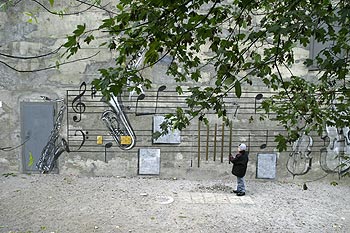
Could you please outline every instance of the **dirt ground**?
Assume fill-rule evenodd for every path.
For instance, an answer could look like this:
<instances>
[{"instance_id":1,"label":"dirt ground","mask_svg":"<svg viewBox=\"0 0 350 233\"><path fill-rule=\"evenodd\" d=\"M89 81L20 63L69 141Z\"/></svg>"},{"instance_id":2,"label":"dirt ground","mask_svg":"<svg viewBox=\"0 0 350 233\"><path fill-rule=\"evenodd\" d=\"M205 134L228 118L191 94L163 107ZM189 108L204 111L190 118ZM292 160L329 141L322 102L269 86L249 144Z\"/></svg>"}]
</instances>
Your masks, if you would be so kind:
<instances>
[{"instance_id":1,"label":"dirt ground","mask_svg":"<svg viewBox=\"0 0 350 233\"><path fill-rule=\"evenodd\" d=\"M350 185L342 184L335 186L330 185L329 181L318 181L307 184L307 190L303 190L303 185L296 183L285 183L268 180L247 180L247 195L239 198L230 192L235 184L233 177L228 177L222 180L197 181L172 179L161 179L157 177L136 177L132 178L114 177L85 177L54 175L45 175L3 174L0 178L0 232L23 233L35 232L46 233L82 233L99 232L103 233L114 232L150 232L154 233L173 232L203 232L207 233L232 232L350 232Z\"/></svg>"}]
</instances>

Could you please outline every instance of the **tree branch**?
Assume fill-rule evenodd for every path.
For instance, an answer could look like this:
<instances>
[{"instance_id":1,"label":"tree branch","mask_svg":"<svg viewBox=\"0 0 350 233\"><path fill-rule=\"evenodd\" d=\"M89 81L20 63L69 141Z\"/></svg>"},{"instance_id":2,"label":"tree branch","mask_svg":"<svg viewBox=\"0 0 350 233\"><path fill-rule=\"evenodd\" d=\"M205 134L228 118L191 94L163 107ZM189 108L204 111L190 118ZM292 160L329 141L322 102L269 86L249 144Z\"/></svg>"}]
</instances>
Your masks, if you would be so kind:
<instances>
[{"instance_id":1,"label":"tree branch","mask_svg":"<svg viewBox=\"0 0 350 233\"><path fill-rule=\"evenodd\" d=\"M17 59L26 60L40 58L52 55L57 53L63 46L62 44L61 46L54 50L46 54L44 54L33 56L21 57L23 56L17 56L6 54L0 52L0 56L6 57L8 58Z\"/></svg>"},{"instance_id":2,"label":"tree branch","mask_svg":"<svg viewBox=\"0 0 350 233\"><path fill-rule=\"evenodd\" d=\"M20 70L12 66L11 66L5 62L4 62L0 60L0 63L17 72L22 73L32 73L42 71L48 70L59 67L60 66L72 63L81 61L90 59L90 58L94 57L101 52L96 52L96 53L88 57L77 59L70 61L64 62L57 65L52 65L44 68L32 70Z\"/></svg>"},{"instance_id":3,"label":"tree branch","mask_svg":"<svg viewBox=\"0 0 350 233\"><path fill-rule=\"evenodd\" d=\"M39 2L36 0L30 0L32 1L39 5L40 6L44 9L51 14L56 15L63 16L76 15L87 11L93 7L94 6L90 6L86 9L81 11L70 13L61 13L53 11L52 11L43 4Z\"/></svg>"}]
</instances>

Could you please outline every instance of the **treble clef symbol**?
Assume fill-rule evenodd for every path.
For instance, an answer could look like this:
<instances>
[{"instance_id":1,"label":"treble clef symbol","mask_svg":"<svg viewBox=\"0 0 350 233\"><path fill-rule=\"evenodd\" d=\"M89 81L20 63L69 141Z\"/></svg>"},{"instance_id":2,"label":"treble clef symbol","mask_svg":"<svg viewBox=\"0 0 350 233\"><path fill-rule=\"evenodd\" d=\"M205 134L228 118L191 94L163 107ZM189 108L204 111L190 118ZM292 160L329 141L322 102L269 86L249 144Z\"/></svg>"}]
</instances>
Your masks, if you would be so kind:
<instances>
[{"instance_id":1,"label":"treble clef symbol","mask_svg":"<svg viewBox=\"0 0 350 233\"><path fill-rule=\"evenodd\" d=\"M81 97L85 94L86 88L86 83L84 82L80 85L79 92L78 96L75 97L72 102L72 107L74 111L75 112L79 114L79 118L78 116L73 116L73 120L76 122L80 122L81 120L81 114L85 112L86 106L83 102L82 104Z\"/></svg>"}]
</instances>

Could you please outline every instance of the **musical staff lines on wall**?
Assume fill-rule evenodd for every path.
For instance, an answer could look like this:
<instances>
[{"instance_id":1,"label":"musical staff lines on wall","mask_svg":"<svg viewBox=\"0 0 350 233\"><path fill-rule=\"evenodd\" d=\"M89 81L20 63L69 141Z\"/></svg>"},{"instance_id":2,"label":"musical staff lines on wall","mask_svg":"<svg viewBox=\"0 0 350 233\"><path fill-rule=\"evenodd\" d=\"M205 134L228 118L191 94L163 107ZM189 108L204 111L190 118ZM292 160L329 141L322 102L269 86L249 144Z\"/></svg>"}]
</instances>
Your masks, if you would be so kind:
<instances>
[{"instance_id":1,"label":"musical staff lines on wall","mask_svg":"<svg viewBox=\"0 0 350 233\"><path fill-rule=\"evenodd\" d=\"M153 90L149 90L137 96L131 96L127 93L120 96L121 101L120 106L123 111L127 116L135 132L136 138L136 146L131 151L136 152L139 148L146 147L160 147L163 151L171 153L190 153L192 158L197 158L198 161L217 161L221 162L226 161L228 153L235 153L236 145L243 141L247 143L251 153L260 152L269 152L276 151L276 147L275 136L285 133L283 129L279 129L275 127L272 129L265 129L263 122L257 127L248 123L247 119L259 113L261 104L264 98L268 98L273 93L257 92L251 92L243 93L241 98L236 98L233 94L224 98L227 109L227 114L233 124L226 126L219 122L209 122L208 127L201 122L193 121L191 126L185 129L181 133L181 143L177 144L160 144L154 145L152 142L152 124L153 116L158 115L164 115L168 113L174 113L177 107L186 108L186 99L190 96L190 92L185 92L180 97L174 89L162 85ZM73 152L90 152L92 153L101 152L102 155L108 142L108 153L114 152L123 153L116 145L101 119L103 112L109 108L108 104L102 100L103 96L93 88L89 88L84 82L77 90L67 90L67 99L69 108L67 110L67 130L69 146ZM214 112L208 112L208 115L214 115ZM245 125L238 122L245 121Z\"/></svg>"}]
</instances>

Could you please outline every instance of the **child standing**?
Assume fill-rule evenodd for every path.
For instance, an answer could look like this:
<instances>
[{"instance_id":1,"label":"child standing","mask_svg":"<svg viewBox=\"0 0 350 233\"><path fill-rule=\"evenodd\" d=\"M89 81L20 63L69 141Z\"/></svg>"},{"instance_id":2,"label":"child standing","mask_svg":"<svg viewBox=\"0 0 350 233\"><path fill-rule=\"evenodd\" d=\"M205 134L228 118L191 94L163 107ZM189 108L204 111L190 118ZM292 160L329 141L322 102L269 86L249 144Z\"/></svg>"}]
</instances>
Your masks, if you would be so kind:
<instances>
[{"instance_id":1,"label":"child standing","mask_svg":"<svg viewBox=\"0 0 350 233\"><path fill-rule=\"evenodd\" d=\"M232 174L236 176L237 178L237 189L232 191L234 194L235 192L237 196L244 196L246 191L244 177L246 173L248 161L248 152L246 152L247 148L247 146L243 143L239 145L237 149L238 153L234 156L230 155L230 160L233 164L232 170Z\"/></svg>"}]
</instances>

